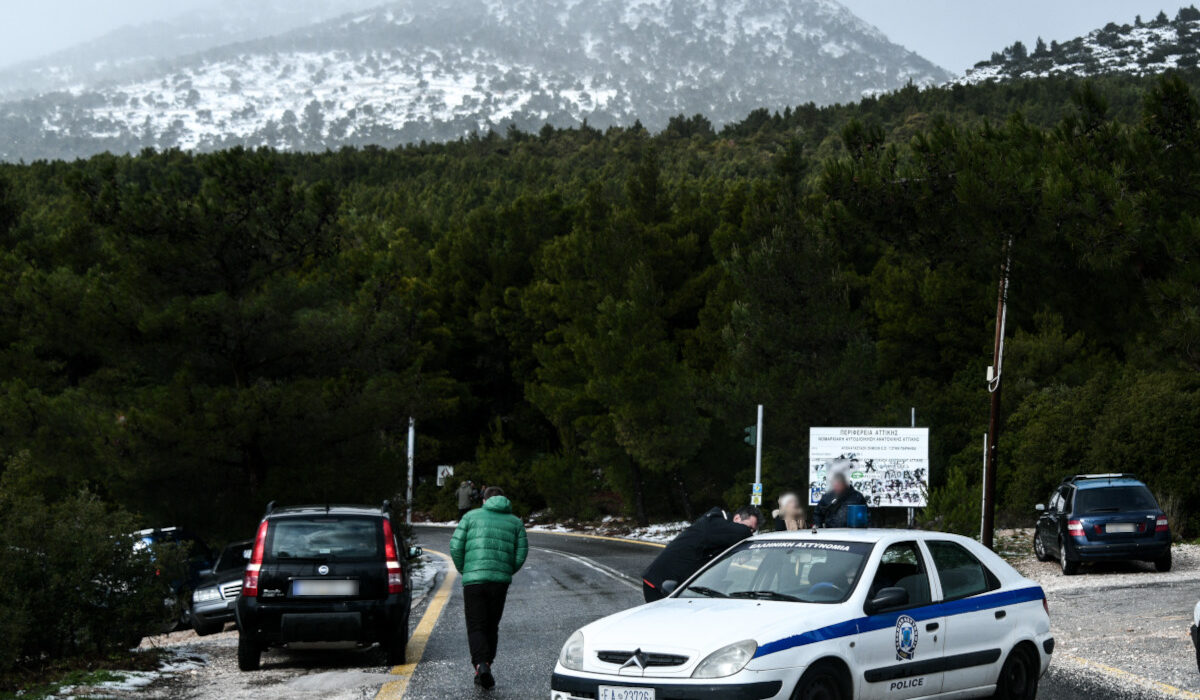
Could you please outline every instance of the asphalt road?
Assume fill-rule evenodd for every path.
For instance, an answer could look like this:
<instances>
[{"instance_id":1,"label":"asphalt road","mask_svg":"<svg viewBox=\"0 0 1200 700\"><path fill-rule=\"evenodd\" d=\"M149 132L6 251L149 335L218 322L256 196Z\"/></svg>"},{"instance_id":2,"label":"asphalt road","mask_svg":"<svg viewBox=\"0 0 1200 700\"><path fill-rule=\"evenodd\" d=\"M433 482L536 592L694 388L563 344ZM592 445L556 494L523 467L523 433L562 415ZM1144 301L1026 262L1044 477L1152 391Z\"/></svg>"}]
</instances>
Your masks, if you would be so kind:
<instances>
[{"instance_id":1,"label":"asphalt road","mask_svg":"<svg viewBox=\"0 0 1200 700\"><path fill-rule=\"evenodd\" d=\"M475 687L466 638L461 589L459 583L430 638L422 660L412 678L405 698L416 700L440 700L444 698L544 698L549 696L549 679L562 644L575 629L595 619L641 603L640 572L659 550L642 545L531 532L529 561L513 582L501 628L500 648L495 668L498 686L488 693ZM1164 697L1118 686L1102 675L1071 668L1056 668L1054 664L1042 681L1040 698L1058 700L1135 699ZM417 538L424 547L448 553L450 528L416 527ZM1071 625L1080 621L1073 615Z\"/></svg>"},{"instance_id":2,"label":"asphalt road","mask_svg":"<svg viewBox=\"0 0 1200 700\"><path fill-rule=\"evenodd\" d=\"M575 629L598 618L642 603L639 573L659 549L643 545L530 532L530 557L510 588L494 672L498 686L488 693L475 687L466 636L461 587L459 583L426 647L425 653L412 678L405 698L411 700L441 700L445 698L549 698L549 679L561 646ZM417 541L426 548L449 553L450 528L416 527Z\"/></svg>"}]
</instances>

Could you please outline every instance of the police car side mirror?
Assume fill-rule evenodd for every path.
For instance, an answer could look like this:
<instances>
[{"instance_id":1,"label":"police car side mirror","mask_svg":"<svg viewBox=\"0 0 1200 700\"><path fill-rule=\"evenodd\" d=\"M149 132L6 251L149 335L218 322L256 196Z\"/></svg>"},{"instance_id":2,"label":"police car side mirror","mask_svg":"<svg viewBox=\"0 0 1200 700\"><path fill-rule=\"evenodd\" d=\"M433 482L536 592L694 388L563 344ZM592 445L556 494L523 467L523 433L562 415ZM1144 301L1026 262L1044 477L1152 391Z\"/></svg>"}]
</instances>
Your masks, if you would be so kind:
<instances>
[{"instance_id":1,"label":"police car side mirror","mask_svg":"<svg viewBox=\"0 0 1200 700\"><path fill-rule=\"evenodd\" d=\"M678 582L674 580L665 580L660 586L661 593L665 596L671 595L678 587Z\"/></svg>"},{"instance_id":2,"label":"police car side mirror","mask_svg":"<svg viewBox=\"0 0 1200 700\"><path fill-rule=\"evenodd\" d=\"M879 590L875 597L867 603L867 612L871 614L891 609L907 606L909 602L909 596L907 590L897 587L890 587Z\"/></svg>"},{"instance_id":3,"label":"police car side mirror","mask_svg":"<svg viewBox=\"0 0 1200 700\"><path fill-rule=\"evenodd\" d=\"M1035 511L1040 512L1044 512L1045 510L1045 505L1043 504L1036 504L1034 507Z\"/></svg>"}]
</instances>

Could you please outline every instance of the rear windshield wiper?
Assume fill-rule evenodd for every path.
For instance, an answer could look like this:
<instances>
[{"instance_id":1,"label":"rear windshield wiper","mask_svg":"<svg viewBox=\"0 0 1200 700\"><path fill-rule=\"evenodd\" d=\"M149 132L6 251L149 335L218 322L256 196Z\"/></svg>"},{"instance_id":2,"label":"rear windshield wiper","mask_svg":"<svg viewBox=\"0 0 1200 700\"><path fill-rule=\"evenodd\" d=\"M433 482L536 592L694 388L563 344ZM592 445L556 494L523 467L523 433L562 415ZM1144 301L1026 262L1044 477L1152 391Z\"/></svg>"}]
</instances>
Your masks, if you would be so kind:
<instances>
[{"instance_id":1,"label":"rear windshield wiper","mask_svg":"<svg viewBox=\"0 0 1200 700\"><path fill-rule=\"evenodd\" d=\"M709 597L714 597L725 598L729 596L719 591L703 586L690 586L685 589L687 591L694 592Z\"/></svg>"},{"instance_id":2,"label":"rear windshield wiper","mask_svg":"<svg viewBox=\"0 0 1200 700\"><path fill-rule=\"evenodd\" d=\"M1118 512L1122 509L1119 507L1105 507L1101 508L1094 508L1087 511L1089 513L1109 513Z\"/></svg>"},{"instance_id":3,"label":"rear windshield wiper","mask_svg":"<svg viewBox=\"0 0 1200 700\"><path fill-rule=\"evenodd\" d=\"M289 561L326 561L332 558L328 555L322 556L317 556L293 555L287 552L277 552L274 556L278 559L285 559Z\"/></svg>"},{"instance_id":4,"label":"rear windshield wiper","mask_svg":"<svg viewBox=\"0 0 1200 700\"><path fill-rule=\"evenodd\" d=\"M801 598L773 591L740 591L729 594L730 598L748 598L794 602L804 602Z\"/></svg>"}]
</instances>

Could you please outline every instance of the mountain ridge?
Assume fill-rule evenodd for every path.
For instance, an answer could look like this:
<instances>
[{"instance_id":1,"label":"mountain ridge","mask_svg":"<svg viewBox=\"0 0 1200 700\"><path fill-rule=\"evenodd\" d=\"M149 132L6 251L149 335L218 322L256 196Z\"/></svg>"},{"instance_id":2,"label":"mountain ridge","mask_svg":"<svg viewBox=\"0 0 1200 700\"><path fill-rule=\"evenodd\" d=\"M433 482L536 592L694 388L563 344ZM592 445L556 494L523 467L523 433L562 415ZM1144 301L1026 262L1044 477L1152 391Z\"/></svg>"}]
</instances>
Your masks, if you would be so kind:
<instances>
[{"instance_id":1,"label":"mountain ridge","mask_svg":"<svg viewBox=\"0 0 1200 700\"><path fill-rule=\"evenodd\" d=\"M455 138L474 132L515 126L524 130L589 123L599 127L640 123L657 130L678 114L702 114L717 125L739 119L756 108L854 101L913 83L924 86L946 81L952 75L900 46L834 0L695 0L427 0L400 0L278 34L217 47L169 62L169 68L153 76L86 86L0 105L0 136L9 136L4 159L87 154L103 150L132 151L145 146L210 150L238 144L310 150L371 143L383 145Z\"/></svg>"}]
</instances>

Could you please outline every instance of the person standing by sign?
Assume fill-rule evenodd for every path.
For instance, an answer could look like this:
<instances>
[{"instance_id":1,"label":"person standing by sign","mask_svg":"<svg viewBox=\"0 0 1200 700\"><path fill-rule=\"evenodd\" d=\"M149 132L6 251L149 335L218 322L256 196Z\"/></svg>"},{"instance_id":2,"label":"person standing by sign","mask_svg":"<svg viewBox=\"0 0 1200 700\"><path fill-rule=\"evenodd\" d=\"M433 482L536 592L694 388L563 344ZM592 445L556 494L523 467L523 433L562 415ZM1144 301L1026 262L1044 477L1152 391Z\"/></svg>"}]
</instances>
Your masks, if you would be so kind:
<instances>
[{"instance_id":1,"label":"person standing by sign","mask_svg":"<svg viewBox=\"0 0 1200 700\"><path fill-rule=\"evenodd\" d=\"M476 670L475 683L488 690L495 685L492 669L497 650L499 626L504 610L508 590L514 574L524 565L528 551L527 536L521 519L512 514L511 504L499 487L489 487L484 492L483 506L466 514L451 537L450 550L453 563L462 576L466 623L472 663Z\"/></svg>"},{"instance_id":2,"label":"person standing by sign","mask_svg":"<svg viewBox=\"0 0 1200 700\"><path fill-rule=\"evenodd\" d=\"M719 507L711 509L676 537L648 567L643 573L643 595L648 604L666 596L661 589L663 582L670 580L681 583L710 561L715 556L731 546L753 535L758 528L761 518L760 510L754 506L745 506L729 517L728 513Z\"/></svg>"},{"instance_id":3,"label":"person standing by sign","mask_svg":"<svg viewBox=\"0 0 1200 700\"><path fill-rule=\"evenodd\" d=\"M843 528L848 526L848 507L852 505L868 505L862 494L855 489L849 484L847 476L844 472L838 471L831 474L831 489L824 494L814 509L813 518L814 527L829 528Z\"/></svg>"},{"instance_id":4,"label":"person standing by sign","mask_svg":"<svg viewBox=\"0 0 1200 700\"><path fill-rule=\"evenodd\" d=\"M463 480L456 491L457 505L459 513L459 519L460 521L473 506L473 502L476 496L474 484L469 480Z\"/></svg>"},{"instance_id":5,"label":"person standing by sign","mask_svg":"<svg viewBox=\"0 0 1200 700\"><path fill-rule=\"evenodd\" d=\"M778 498L779 508L773 512L775 531L794 531L806 528L805 513L800 503L798 495L793 492L787 492Z\"/></svg>"}]
</instances>

